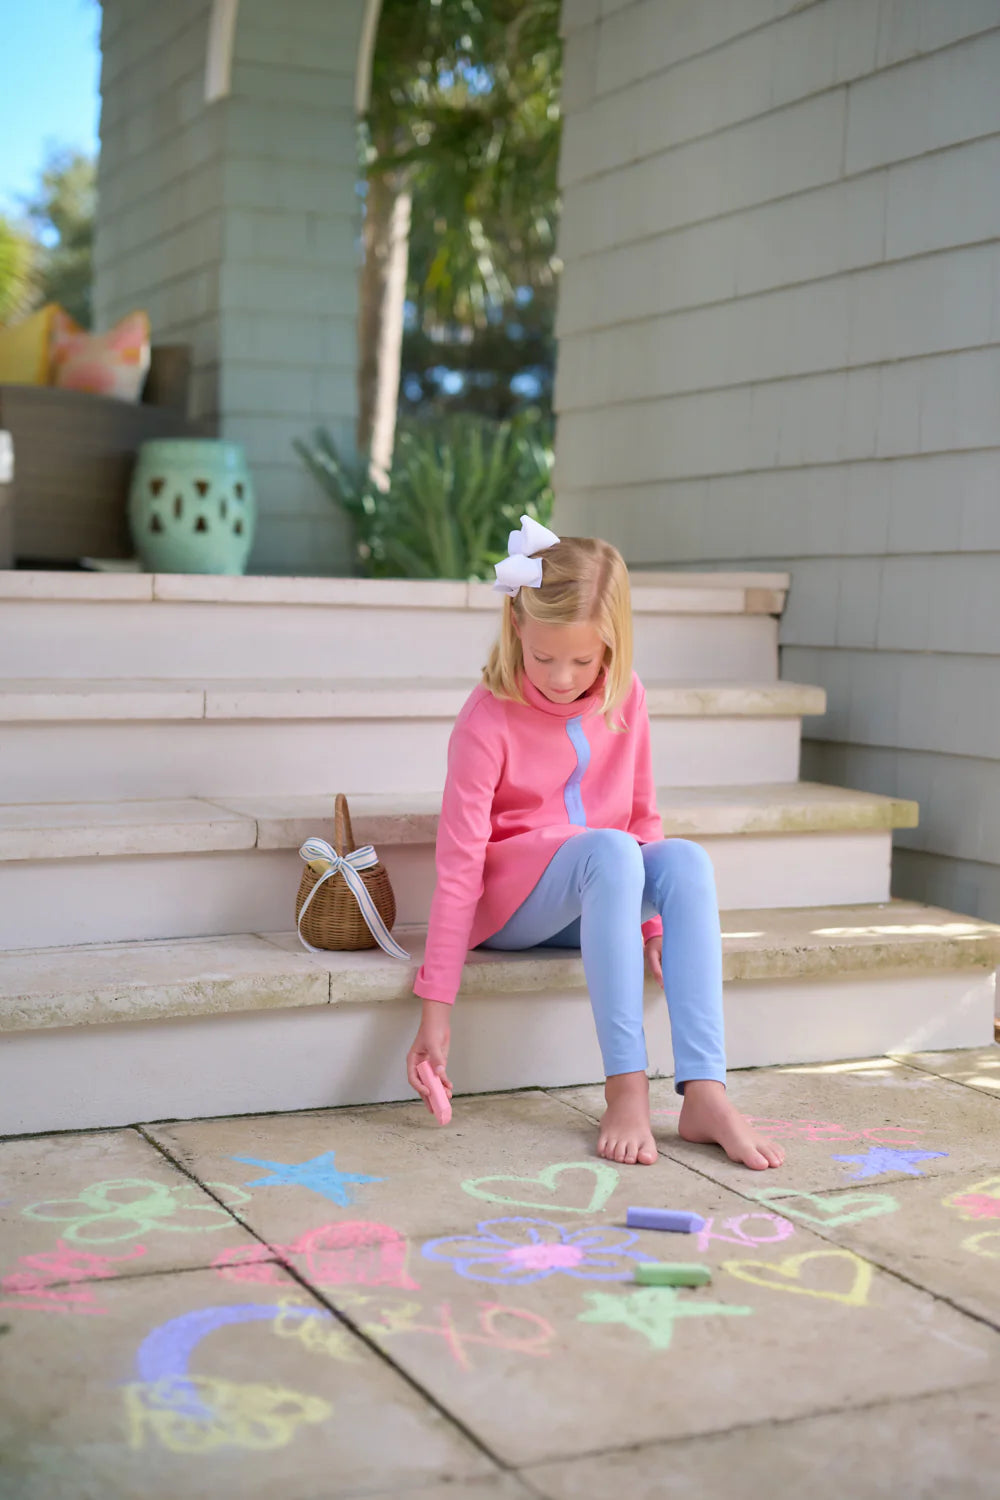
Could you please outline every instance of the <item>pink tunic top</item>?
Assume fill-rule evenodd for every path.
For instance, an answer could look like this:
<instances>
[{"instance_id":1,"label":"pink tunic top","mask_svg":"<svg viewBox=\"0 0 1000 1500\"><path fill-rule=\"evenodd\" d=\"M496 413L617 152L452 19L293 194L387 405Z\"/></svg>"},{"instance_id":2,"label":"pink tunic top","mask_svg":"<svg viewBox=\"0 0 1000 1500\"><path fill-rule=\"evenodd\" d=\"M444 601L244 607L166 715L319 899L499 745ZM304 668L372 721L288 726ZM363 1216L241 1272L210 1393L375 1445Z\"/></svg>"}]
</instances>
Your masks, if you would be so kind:
<instances>
[{"instance_id":1,"label":"pink tunic top","mask_svg":"<svg viewBox=\"0 0 1000 1500\"><path fill-rule=\"evenodd\" d=\"M588 694L567 704L552 703L522 676L525 705L494 697L482 684L475 688L460 711L449 741L447 773L436 845L437 882L432 903L425 957L413 986L420 997L452 1004L458 991L467 952L498 931L532 891L559 846L587 828L614 828L630 832L642 844L663 838L653 782L649 723L644 689L636 673L619 715L628 732L611 733L601 712L603 673ZM663 931L658 916L642 926L646 939Z\"/></svg>"}]
</instances>

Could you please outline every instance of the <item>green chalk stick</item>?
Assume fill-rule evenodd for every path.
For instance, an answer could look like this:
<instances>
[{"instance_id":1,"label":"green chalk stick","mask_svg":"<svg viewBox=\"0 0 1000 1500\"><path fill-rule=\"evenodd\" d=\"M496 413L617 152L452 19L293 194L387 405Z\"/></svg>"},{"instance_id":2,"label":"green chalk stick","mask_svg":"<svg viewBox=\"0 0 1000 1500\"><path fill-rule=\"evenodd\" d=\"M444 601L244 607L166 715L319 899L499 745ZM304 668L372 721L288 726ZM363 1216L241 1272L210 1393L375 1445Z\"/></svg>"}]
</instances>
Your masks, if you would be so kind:
<instances>
[{"instance_id":1,"label":"green chalk stick","mask_svg":"<svg viewBox=\"0 0 1000 1500\"><path fill-rule=\"evenodd\" d=\"M640 1285L655 1286L697 1286L711 1283L711 1270L707 1266L689 1263L665 1263L639 1262L635 1269L635 1282Z\"/></svg>"}]
</instances>

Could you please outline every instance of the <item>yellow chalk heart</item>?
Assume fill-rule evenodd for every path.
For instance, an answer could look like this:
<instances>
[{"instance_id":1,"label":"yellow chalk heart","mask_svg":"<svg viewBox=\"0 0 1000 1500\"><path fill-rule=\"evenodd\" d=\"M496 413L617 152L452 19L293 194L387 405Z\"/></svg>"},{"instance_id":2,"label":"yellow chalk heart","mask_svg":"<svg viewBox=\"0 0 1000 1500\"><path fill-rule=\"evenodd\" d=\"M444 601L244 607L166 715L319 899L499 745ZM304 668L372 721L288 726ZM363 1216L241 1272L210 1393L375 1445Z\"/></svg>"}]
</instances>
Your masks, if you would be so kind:
<instances>
[{"instance_id":1,"label":"yellow chalk heart","mask_svg":"<svg viewBox=\"0 0 1000 1500\"><path fill-rule=\"evenodd\" d=\"M722 1268L739 1279L775 1290L812 1296L844 1303L851 1306L865 1306L873 1275L873 1268L870 1263L846 1250L823 1250L802 1253L775 1263L759 1261L725 1261ZM854 1269L854 1281L848 1292L824 1290L799 1284L805 1262L828 1259L847 1260Z\"/></svg>"}]
</instances>

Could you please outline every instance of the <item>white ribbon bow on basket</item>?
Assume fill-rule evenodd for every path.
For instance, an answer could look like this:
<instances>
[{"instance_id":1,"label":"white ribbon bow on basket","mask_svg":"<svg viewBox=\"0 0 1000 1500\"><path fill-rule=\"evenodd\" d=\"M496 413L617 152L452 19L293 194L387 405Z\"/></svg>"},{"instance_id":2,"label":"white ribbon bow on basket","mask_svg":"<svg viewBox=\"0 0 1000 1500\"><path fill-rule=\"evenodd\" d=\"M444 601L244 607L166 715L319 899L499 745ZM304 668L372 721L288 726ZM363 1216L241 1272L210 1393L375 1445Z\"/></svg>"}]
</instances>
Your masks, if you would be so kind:
<instances>
[{"instance_id":1,"label":"white ribbon bow on basket","mask_svg":"<svg viewBox=\"0 0 1000 1500\"><path fill-rule=\"evenodd\" d=\"M547 549L559 543L560 537L526 514L521 516L521 531L511 531L508 541L508 557L495 565L496 581L493 586L495 590L504 592L514 598L521 586L540 587L542 583L542 560L530 555Z\"/></svg>"},{"instance_id":2,"label":"white ribbon bow on basket","mask_svg":"<svg viewBox=\"0 0 1000 1500\"><path fill-rule=\"evenodd\" d=\"M302 921L314 897L325 881L340 873L357 900L362 915L372 935L380 947L390 956L406 960L411 956L392 938L369 892L358 872L373 867L379 860L373 845L361 846L346 856L340 856L326 840L311 836L300 848L300 857L306 862L321 858L330 862L330 867L319 877L302 906L298 919L298 931L301 942L310 952L319 953L325 951L311 945L302 934Z\"/></svg>"}]
</instances>

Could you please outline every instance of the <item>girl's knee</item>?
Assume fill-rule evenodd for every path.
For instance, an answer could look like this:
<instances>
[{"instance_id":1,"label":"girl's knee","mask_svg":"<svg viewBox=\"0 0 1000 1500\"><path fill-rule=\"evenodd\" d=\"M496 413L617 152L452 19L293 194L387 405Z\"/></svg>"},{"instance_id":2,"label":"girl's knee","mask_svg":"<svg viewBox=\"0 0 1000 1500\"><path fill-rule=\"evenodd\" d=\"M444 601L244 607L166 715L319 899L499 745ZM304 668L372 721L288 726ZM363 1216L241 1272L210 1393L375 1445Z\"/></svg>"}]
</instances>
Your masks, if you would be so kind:
<instances>
[{"instance_id":1,"label":"girl's knee","mask_svg":"<svg viewBox=\"0 0 1000 1500\"><path fill-rule=\"evenodd\" d=\"M642 853L647 869L655 877L665 877L670 880L680 880L686 883L703 883L714 888L715 878L711 858L702 846L690 840L678 838L669 838L644 846Z\"/></svg>"},{"instance_id":2,"label":"girl's knee","mask_svg":"<svg viewBox=\"0 0 1000 1500\"><path fill-rule=\"evenodd\" d=\"M593 829L578 837L587 840L586 865L590 873L609 876L617 880L636 879L641 884L645 876L641 848L633 836L620 829Z\"/></svg>"}]
</instances>

